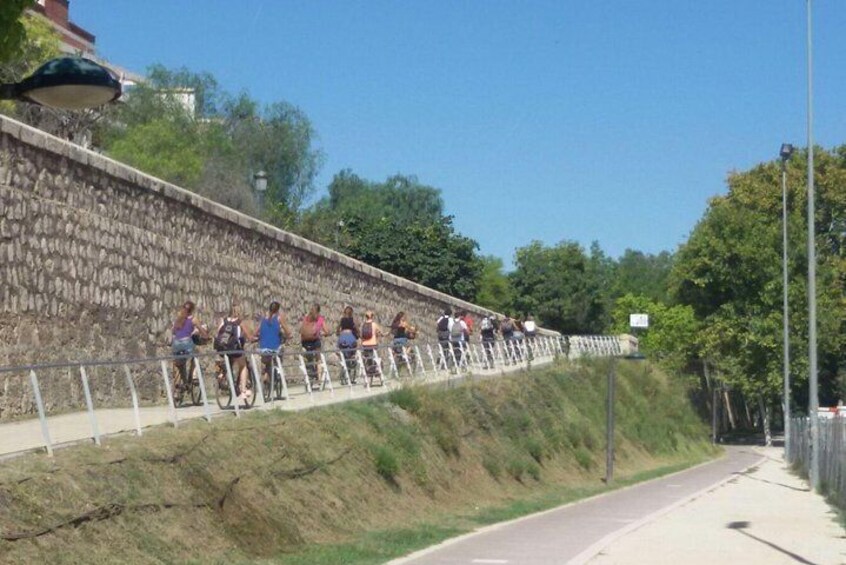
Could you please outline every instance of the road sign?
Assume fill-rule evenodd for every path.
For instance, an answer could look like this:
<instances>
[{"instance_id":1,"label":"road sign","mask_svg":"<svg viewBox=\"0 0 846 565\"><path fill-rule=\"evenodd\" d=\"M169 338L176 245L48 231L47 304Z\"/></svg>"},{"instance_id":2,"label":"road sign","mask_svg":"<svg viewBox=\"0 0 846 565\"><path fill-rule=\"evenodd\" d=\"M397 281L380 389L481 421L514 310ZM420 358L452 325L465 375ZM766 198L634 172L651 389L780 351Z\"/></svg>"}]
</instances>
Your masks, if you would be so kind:
<instances>
[{"instance_id":1,"label":"road sign","mask_svg":"<svg viewBox=\"0 0 846 565\"><path fill-rule=\"evenodd\" d=\"M630 328L649 328L649 318L648 314L630 314Z\"/></svg>"}]
</instances>

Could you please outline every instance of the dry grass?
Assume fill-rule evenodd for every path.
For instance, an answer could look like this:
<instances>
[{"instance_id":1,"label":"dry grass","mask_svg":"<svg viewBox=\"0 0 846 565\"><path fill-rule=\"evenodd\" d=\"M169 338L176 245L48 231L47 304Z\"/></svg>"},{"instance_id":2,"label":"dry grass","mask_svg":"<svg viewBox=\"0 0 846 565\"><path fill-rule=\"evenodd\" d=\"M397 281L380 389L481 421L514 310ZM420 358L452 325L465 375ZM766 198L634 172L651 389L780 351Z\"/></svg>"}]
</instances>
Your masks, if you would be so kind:
<instances>
[{"instance_id":1,"label":"dry grass","mask_svg":"<svg viewBox=\"0 0 846 565\"><path fill-rule=\"evenodd\" d=\"M413 387L382 398L300 413L258 412L240 420L192 423L175 430L160 427L141 438L111 438L103 448L83 447L59 451L53 461L36 455L8 462L0 470L0 562L104 563L283 561L293 563L374 562L472 527L466 518L496 508L519 512L520 501L537 501L525 507L530 511L566 484L574 493L599 490L604 444L604 364L552 368L463 386L446 392ZM618 394L618 469L621 476L672 464L693 462L711 453L706 431L687 405L683 388L647 366L621 366Z\"/></svg>"}]
</instances>

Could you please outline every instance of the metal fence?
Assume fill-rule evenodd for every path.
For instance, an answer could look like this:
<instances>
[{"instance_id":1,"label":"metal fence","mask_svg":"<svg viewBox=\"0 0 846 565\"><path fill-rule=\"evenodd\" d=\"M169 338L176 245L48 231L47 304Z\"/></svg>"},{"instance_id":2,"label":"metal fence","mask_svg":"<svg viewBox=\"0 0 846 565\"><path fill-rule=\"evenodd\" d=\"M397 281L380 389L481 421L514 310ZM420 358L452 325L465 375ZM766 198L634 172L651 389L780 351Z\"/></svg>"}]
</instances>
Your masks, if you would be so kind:
<instances>
[{"instance_id":1,"label":"metal fence","mask_svg":"<svg viewBox=\"0 0 846 565\"><path fill-rule=\"evenodd\" d=\"M501 340L464 343L411 341L405 346L389 344L372 348L304 350L230 352L230 356L216 352L138 359L60 363L0 368L8 390L16 390L21 416L0 425L0 456L41 448L52 454L54 446L88 440L100 445L102 436L129 431L142 436L146 427L167 422L178 428L181 421L197 418L211 419L224 413L240 417L245 410L255 408L280 408L294 410L374 394L408 382L432 382L469 374L494 375L550 361L556 357L576 358L620 355L620 341L610 336L580 336L569 339L558 336L540 336L521 340ZM243 372L238 370L241 363L247 366Z\"/></svg>"},{"instance_id":2,"label":"metal fence","mask_svg":"<svg viewBox=\"0 0 846 565\"><path fill-rule=\"evenodd\" d=\"M846 417L840 416L836 416L829 418L819 418L819 448L820 490L841 508L846 509ZM790 438L788 443L789 449L787 456L787 461L799 469L806 475L809 471L811 447L810 421L808 417L791 418Z\"/></svg>"}]
</instances>

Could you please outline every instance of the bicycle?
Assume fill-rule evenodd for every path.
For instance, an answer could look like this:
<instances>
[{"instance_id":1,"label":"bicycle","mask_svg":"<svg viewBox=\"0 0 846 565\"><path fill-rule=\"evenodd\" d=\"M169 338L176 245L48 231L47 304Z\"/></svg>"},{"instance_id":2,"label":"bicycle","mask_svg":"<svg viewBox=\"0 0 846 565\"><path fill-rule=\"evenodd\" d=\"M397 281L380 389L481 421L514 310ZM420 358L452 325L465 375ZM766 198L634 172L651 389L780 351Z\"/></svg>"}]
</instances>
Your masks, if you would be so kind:
<instances>
[{"instance_id":1,"label":"bicycle","mask_svg":"<svg viewBox=\"0 0 846 565\"><path fill-rule=\"evenodd\" d=\"M232 400L240 397L241 392L239 384L240 380L239 376L232 370L232 380L235 388L234 394L229 385L225 355L216 361L217 375L215 386L216 390L216 399L218 406L222 409L226 409L232 406ZM251 394L247 395L244 401L245 408L250 408L255 404L256 376L249 362L247 365L248 374L247 383L247 389Z\"/></svg>"},{"instance_id":2,"label":"bicycle","mask_svg":"<svg viewBox=\"0 0 846 565\"><path fill-rule=\"evenodd\" d=\"M379 365L379 361L377 358L378 352L375 346L366 346L362 348L362 358L365 369L365 376L368 380L369 386L374 386L374 378L379 378L379 386L384 385L384 380Z\"/></svg>"},{"instance_id":3,"label":"bicycle","mask_svg":"<svg viewBox=\"0 0 846 565\"><path fill-rule=\"evenodd\" d=\"M192 405L197 406L201 405L201 396L199 379L196 374L196 359L187 352L179 352L173 362L173 396L175 406L181 406L184 404L186 397L190 399Z\"/></svg>"},{"instance_id":4,"label":"bicycle","mask_svg":"<svg viewBox=\"0 0 846 565\"><path fill-rule=\"evenodd\" d=\"M262 366L262 390L264 402L269 402L274 399L281 399L283 396L283 385L282 380L283 376L280 372L279 367L275 365L275 360L278 356L281 364L281 357L279 352L271 350L260 350Z\"/></svg>"}]
</instances>

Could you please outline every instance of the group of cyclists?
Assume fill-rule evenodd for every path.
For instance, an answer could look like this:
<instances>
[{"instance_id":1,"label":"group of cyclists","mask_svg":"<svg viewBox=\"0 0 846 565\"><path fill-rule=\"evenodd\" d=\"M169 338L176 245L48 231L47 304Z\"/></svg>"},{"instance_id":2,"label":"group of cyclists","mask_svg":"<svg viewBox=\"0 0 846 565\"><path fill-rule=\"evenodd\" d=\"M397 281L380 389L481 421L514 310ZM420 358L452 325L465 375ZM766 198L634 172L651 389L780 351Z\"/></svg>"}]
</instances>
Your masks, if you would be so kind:
<instances>
[{"instance_id":1,"label":"group of cyclists","mask_svg":"<svg viewBox=\"0 0 846 565\"><path fill-rule=\"evenodd\" d=\"M246 343L257 343L257 351L262 361L262 383L264 391L269 391L273 379L274 359L280 359L284 344L294 341L294 334L278 302L272 300L263 316L257 319L255 329L243 316L239 305L235 302L213 331L197 317L195 304L189 300L182 304L174 320L171 330L171 347L174 357L174 395L178 398L195 387L191 362L196 346L213 341L214 349L220 354L217 364L218 387L227 387L231 374L238 402L252 403L251 373L245 350ZM392 353L411 368L415 354L410 342L417 337L418 331L404 311L397 312L387 329L376 321L373 311L368 310L359 324L351 306L345 306L336 327L330 328L321 312L321 304L314 303L300 321L299 336L308 375L313 385L317 385L321 374L321 351L324 340L334 334L337 338L337 345L346 366L344 374L354 384L356 380L358 359L357 352L361 351L366 376L373 381L379 357L375 352L384 337L390 337ZM443 351L451 351L450 358L460 364L463 351L475 333L474 320L467 311L446 308L436 322L437 337ZM481 318L479 332L488 362L493 363L493 347L499 333L505 341L530 339L537 334L537 327L531 315L524 320L506 316L501 320L493 315Z\"/></svg>"}]
</instances>

